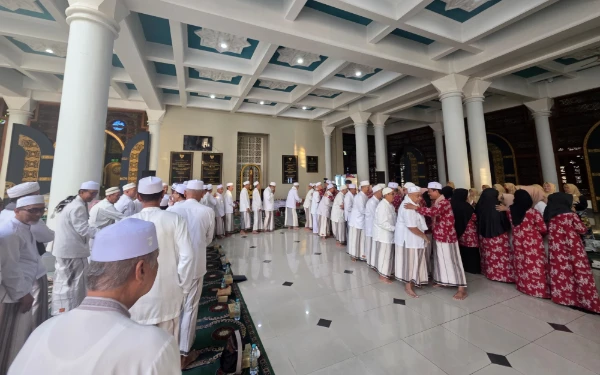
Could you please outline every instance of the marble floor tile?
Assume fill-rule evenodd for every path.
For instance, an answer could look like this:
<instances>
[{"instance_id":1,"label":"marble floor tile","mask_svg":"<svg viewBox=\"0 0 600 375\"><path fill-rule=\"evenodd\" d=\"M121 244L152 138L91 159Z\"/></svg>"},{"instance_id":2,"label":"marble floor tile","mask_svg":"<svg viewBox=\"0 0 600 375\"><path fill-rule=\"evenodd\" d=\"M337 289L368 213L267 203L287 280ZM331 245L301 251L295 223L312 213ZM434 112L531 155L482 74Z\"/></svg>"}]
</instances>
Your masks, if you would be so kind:
<instances>
[{"instance_id":1,"label":"marble floor tile","mask_svg":"<svg viewBox=\"0 0 600 375\"><path fill-rule=\"evenodd\" d=\"M505 301L502 304L522 312L540 320L550 323L567 324L584 315L585 313L577 311L561 305L554 304L548 301L535 298L529 296L521 295L521 296Z\"/></svg>"},{"instance_id":2,"label":"marble floor tile","mask_svg":"<svg viewBox=\"0 0 600 375\"><path fill-rule=\"evenodd\" d=\"M554 331L549 334L535 341L536 344L589 370L600 374L600 344L578 335L574 333L559 331ZM595 334L600 334L597 330Z\"/></svg>"},{"instance_id":3,"label":"marble floor tile","mask_svg":"<svg viewBox=\"0 0 600 375\"><path fill-rule=\"evenodd\" d=\"M473 315L480 317L505 329L513 333L530 341L533 341L553 331L553 329L547 322L540 320L502 304L498 304L476 312Z\"/></svg>"},{"instance_id":4,"label":"marble floor tile","mask_svg":"<svg viewBox=\"0 0 600 375\"><path fill-rule=\"evenodd\" d=\"M563 375L567 374L572 375L592 375L593 373L585 368L558 355L534 343L532 343L507 356L508 359L514 369L524 374L531 375Z\"/></svg>"}]
</instances>

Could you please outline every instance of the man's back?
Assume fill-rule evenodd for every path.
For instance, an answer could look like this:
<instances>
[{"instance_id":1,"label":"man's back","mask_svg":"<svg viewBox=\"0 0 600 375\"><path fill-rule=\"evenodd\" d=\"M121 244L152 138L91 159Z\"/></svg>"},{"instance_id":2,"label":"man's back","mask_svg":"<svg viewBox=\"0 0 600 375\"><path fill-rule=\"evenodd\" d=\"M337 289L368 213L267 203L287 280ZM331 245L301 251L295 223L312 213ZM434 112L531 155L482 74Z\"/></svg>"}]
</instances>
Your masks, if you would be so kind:
<instances>
[{"instance_id":1,"label":"man's back","mask_svg":"<svg viewBox=\"0 0 600 375\"><path fill-rule=\"evenodd\" d=\"M82 200L78 195L68 204L64 208L58 216L55 239L52 251L53 255L59 258L82 258L90 256L88 240L98 230L94 229L90 230L88 226L89 215L87 209L87 203Z\"/></svg>"}]
</instances>

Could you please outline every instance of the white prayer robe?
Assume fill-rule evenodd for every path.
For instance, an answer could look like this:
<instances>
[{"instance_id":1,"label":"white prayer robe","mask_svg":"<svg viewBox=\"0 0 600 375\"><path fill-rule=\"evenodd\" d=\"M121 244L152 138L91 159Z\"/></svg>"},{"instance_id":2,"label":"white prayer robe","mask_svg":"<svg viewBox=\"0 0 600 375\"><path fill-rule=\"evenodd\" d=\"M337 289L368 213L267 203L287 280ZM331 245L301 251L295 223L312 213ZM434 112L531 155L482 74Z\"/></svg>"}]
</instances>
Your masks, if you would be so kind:
<instances>
[{"instance_id":1,"label":"white prayer robe","mask_svg":"<svg viewBox=\"0 0 600 375\"><path fill-rule=\"evenodd\" d=\"M313 233L317 234L319 230L318 219L318 213L317 215L318 207L319 203L321 199L320 191L319 190L315 190L312 196L311 209L310 213L311 213L313 225L312 227L313 231Z\"/></svg>"},{"instance_id":2,"label":"white prayer robe","mask_svg":"<svg viewBox=\"0 0 600 375\"><path fill-rule=\"evenodd\" d=\"M30 226L31 231L36 241L42 243L48 243L54 241L55 236L55 232L49 228L43 220L39 220L37 223ZM13 205L8 205L4 210L0 211L0 225L10 221L11 219L15 217L15 214Z\"/></svg>"},{"instance_id":3,"label":"white prayer robe","mask_svg":"<svg viewBox=\"0 0 600 375\"><path fill-rule=\"evenodd\" d=\"M252 210L254 214L253 227L253 231L263 230L263 221L262 214L263 206L260 189L256 188L253 190L252 203Z\"/></svg>"},{"instance_id":4,"label":"white prayer robe","mask_svg":"<svg viewBox=\"0 0 600 375\"><path fill-rule=\"evenodd\" d=\"M393 268L393 261L394 255L393 251L394 235L396 220L396 214L394 206L383 198L378 204L374 215L374 219L372 233L371 262L374 264L371 266L376 268L380 274L387 277L391 276Z\"/></svg>"},{"instance_id":5,"label":"white prayer robe","mask_svg":"<svg viewBox=\"0 0 600 375\"><path fill-rule=\"evenodd\" d=\"M376 266L377 258L376 252L372 252L372 248L373 236L372 234L375 217L375 212L380 201L373 195L367 202L365 208L365 222L364 226L365 242L365 253L368 266Z\"/></svg>"},{"instance_id":6,"label":"white prayer robe","mask_svg":"<svg viewBox=\"0 0 600 375\"><path fill-rule=\"evenodd\" d=\"M216 221L215 228L215 234L218 236L223 236L225 233L225 224L224 220L225 212L224 199L223 195L217 192L215 198L216 202L215 211L216 216L215 221Z\"/></svg>"},{"instance_id":7,"label":"white prayer robe","mask_svg":"<svg viewBox=\"0 0 600 375\"><path fill-rule=\"evenodd\" d=\"M274 204L275 197L271 187L269 186L264 190L263 195L263 203L265 214L263 229L267 231L272 231L274 228L274 213L275 209Z\"/></svg>"},{"instance_id":8,"label":"white prayer robe","mask_svg":"<svg viewBox=\"0 0 600 375\"><path fill-rule=\"evenodd\" d=\"M234 204L233 197L231 191L226 190L224 194L224 198L225 220L225 231L228 235L234 231L233 213L234 215Z\"/></svg>"},{"instance_id":9,"label":"white prayer robe","mask_svg":"<svg viewBox=\"0 0 600 375\"><path fill-rule=\"evenodd\" d=\"M219 193L216 193L216 198L215 196L216 204L216 211L217 217L221 217L225 216L225 204L223 195Z\"/></svg>"},{"instance_id":10,"label":"white prayer robe","mask_svg":"<svg viewBox=\"0 0 600 375\"><path fill-rule=\"evenodd\" d=\"M132 199L128 196L124 194L122 195L121 195L119 199L114 205L115 209L119 212L123 214L124 216L128 217L138 212L137 211L136 205Z\"/></svg>"},{"instance_id":11,"label":"white prayer robe","mask_svg":"<svg viewBox=\"0 0 600 375\"><path fill-rule=\"evenodd\" d=\"M350 191L345 195L344 200L344 218L346 222L350 221L350 218L352 210L355 195L353 195Z\"/></svg>"},{"instance_id":12,"label":"white prayer robe","mask_svg":"<svg viewBox=\"0 0 600 375\"><path fill-rule=\"evenodd\" d=\"M346 197L347 193L345 194L341 192L339 192L336 196L333 202L331 212L331 221L336 223L340 221L340 220L344 220L343 215L344 217L344 211L342 207L344 203L345 195Z\"/></svg>"},{"instance_id":13,"label":"white prayer robe","mask_svg":"<svg viewBox=\"0 0 600 375\"><path fill-rule=\"evenodd\" d=\"M60 375L70 374L85 375L125 374L170 375L181 374L179 356L176 339L157 327L140 325L129 318L126 307L114 300L105 298L88 298L84 300L79 308L49 320L35 330L15 360L9 372L10 375L31 374Z\"/></svg>"},{"instance_id":14,"label":"white prayer robe","mask_svg":"<svg viewBox=\"0 0 600 375\"><path fill-rule=\"evenodd\" d=\"M112 224L125 218L125 216L116 210L113 204L110 203L106 198L94 205L90 211L89 225L93 227L102 228Z\"/></svg>"},{"instance_id":15,"label":"white prayer robe","mask_svg":"<svg viewBox=\"0 0 600 375\"><path fill-rule=\"evenodd\" d=\"M304 207L305 215L305 228L309 228L312 229L312 219L311 212L312 196L314 192L314 188L310 188L307 193L305 199L303 206Z\"/></svg>"},{"instance_id":16,"label":"white prayer robe","mask_svg":"<svg viewBox=\"0 0 600 375\"><path fill-rule=\"evenodd\" d=\"M162 201L161 199L160 207L167 207L169 202L170 196L169 194L164 194Z\"/></svg>"},{"instance_id":17,"label":"white prayer robe","mask_svg":"<svg viewBox=\"0 0 600 375\"><path fill-rule=\"evenodd\" d=\"M426 256L425 245L425 241L420 237L411 232L408 228L417 228L423 232L427 230L425 218L415 210L408 210L403 207L407 202L416 205L407 194L399 208L398 213L394 236L395 248L395 278L406 283L411 282L418 286L428 283L428 276L427 265L429 261Z\"/></svg>"},{"instance_id":18,"label":"white prayer robe","mask_svg":"<svg viewBox=\"0 0 600 375\"><path fill-rule=\"evenodd\" d=\"M365 223L366 205L368 198L366 194L362 191L353 198L352 209L350 214L349 225L354 228L364 230L365 228Z\"/></svg>"},{"instance_id":19,"label":"white prayer robe","mask_svg":"<svg viewBox=\"0 0 600 375\"><path fill-rule=\"evenodd\" d=\"M286 203L285 226L292 227L298 227L299 225L296 208L298 203L302 201L298 194L297 188L294 185L289 191L287 196Z\"/></svg>"},{"instance_id":20,"label":"white prayer robe","mask_svg":"<svg viewBox=\"0 0 600 375\"><path fill-rule=\"evenodd\" d=\"M327 191L324 195L320 202L318 207L317 212L319 224L319 234L321 237L325 237L329 235L330 227L330 223L331 209L333 201L331 200L332 194L331 192Z\"/></svg>"},{"instance_id":21,"label":"white prayer robe","mask_svg":"<svg viewBox=\"0 0 600 375\"><path fill-rule=\"evenodd\" d=\"M55 238L52 251L53 255L58 258L86 258L90 256L89 244L89 239L93 238L100 228L89 227L89 216L87 208L87 203L83 201L81 197L77 196L74 200L67 205L58 216Z\"/></svg>"},{"instance_id":22,"label":"white prayer robe","mask_svg":"<svg viewBox=\"0 0 600 375\"><path fill-rule=\"evenodd\" d=\"M250 212L251 208L248 190L244 187L240 193L240 200L239 207L241 218L241 230L246 230L251 228L251 219Z\"/></svg>"},{"instance_id":23,"label":"white prayer robe","mask_svg":"<svg viewBox=\"0 0 600 375\"><path fill-rule=\"evenodd\" d=\"M130 311L132 319L140 324L153 325L179 317L184 295L188 294L197 271L200 267L195 258L186 221L180 215L170 211L162 210L156 207L142 209L140 213L133 215L132 217L154 223L156 227L159 247L159 254L158 258L159 266L157 277L151 290L137 301Z\"/></svg>"}]
</instances>

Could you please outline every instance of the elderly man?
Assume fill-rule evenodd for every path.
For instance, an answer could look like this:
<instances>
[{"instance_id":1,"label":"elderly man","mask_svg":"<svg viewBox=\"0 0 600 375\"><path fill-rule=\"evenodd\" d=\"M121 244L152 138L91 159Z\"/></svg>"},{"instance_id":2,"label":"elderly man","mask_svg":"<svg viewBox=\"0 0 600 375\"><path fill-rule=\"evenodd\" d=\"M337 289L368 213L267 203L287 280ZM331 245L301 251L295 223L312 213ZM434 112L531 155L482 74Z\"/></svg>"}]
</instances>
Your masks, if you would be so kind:
<instances>
[{"instance_id":1,"label":"elderly man","mask_svg":"<svg viewBox=\"0 0 600 375\"><path fill-rule=\"evenodd\" d=\"M364 226L365 244L365 253L367 265L373 269L377 267L377 263L378 255L375 249L372 248L373 242L373 227L375 219L375 212L379 204L382 197L382 188L379 184L372 188L373 195L367 202L365 208L365 222Z\"/></svg>"},{"instance_id":2,"label":"elderly man","mask_svg":"<svg viewBox=\"0 0 600 375\"><path fill-rule=\"evenodd\" d=\"M262 216L263 206L261 195L261 191L260 190L261 186L259 181L254 181L254 188L252 198L252 209L254 218L253 221L253 234L257 234L263 230L263 220Z\"/></svg>"},{"instance_id":3,"label":"elderly man","mask_svg":"<svg viewBox=\"0 0 600 375\"><path fill-rule=\"evenodd\" d=\"M325 193L318 206L317 211L319 226L319 235L322 239L326 239L330 235L331 231L331 225L330 218L331 214L332 204L335 198L333 192L335 191L335 187L333 184L329 184Z\"/></svg>"},{"instance_id":4,"label":"elderly man","mask_svg":"<svg viewBox=\"0 0 600 375\"><path fill-rule=\"evenodd\" d=\"M394 266L393 262L394 256L394 234L396 222L396 213L392 203L395 194L391 188L384 188L381 192L383 198L376 208L372 232L373 236L373 242L371 250L372 254L377 254L377 258L374 267L378 272L385 283L390 283L394 270Z\"/></svg>"},{"instance_id":5,"label":"elderly man","mask_svg":"<svg viewBox=\"0 0 600 375\"><path fill-rule=\"evenodd\" d=\"M337 244L346 244L346 222L344 219L344 199L347 194L348 190L347 185L342 185L340 192L336 195L332 205L331 214L331 222L332 230L333 234L336 239Z\"/></svg>"},{"instance_id":6,"label":"elderly man","mask_svg":"<svg viewBox=\"0 0 600 375\"><path fill-rule=\"evenodd\" d=\"M234 231L234 211L235 205L232 193L234 187L234 183L227 183L227 189L224 196L225 218L225 232L226 236L230 236Z\"/></svg>"},{"instance_id":7,"label":"elderly man","mask_svg":"<svg viewBox=\"0 0 600 375\"><path fill-rule=\"evenodd\" d=\"M214 210L199 203L205 193L203 182L198 180L193 180L188 183L185 193L186 199L184 203L173 207L172 211L178 214L186 220L190 236L193 252L193 278L189 292L185 294L180 319L180 352L182 356L182 370L197 358L199 353L190 351L195 338L196 326L199 303L202 292L203 278L206 273L206 247L212 242L215 222Z\"/></svg>"},{"instance_id":8,"label":"elderly man","mask_svg":"<svg viewBox=\"0 0 600 375\"><path fill-rule=\"evenodd\" d=\"M348 245L348 252L353 261L359 260L366 261L365 246L365 217L366 205L371 188L369 181L362 181L360 185L361 190L353 199L352 211L350 215L349 225L350 227Z\"/></svg>"},{"instance_id":9,"label":"elderly man","mask_svg":"<svg viewBox=\"0 0 600 375\"><path fill-rule=\"evenodd\" d=\"M314 185L313 183L309 183L303 206L305 214L305 229L310 230L312 230L312 221L311 210L310 210L312 202L312 195L314 192Z\"/></svg>"},{"instance_id":10,"label":"elderly man","mask_svg":"<svg viewBox=\"0 0 600 375\"><path fill-rule=\"evenodd\" d=\"M302 203L302 199L299 197L298 192L299 183L295 182L292 187L288 193L286 201L285 223L284 226L293 229L298 229L299 225L296 208L297 208L298 204Z\"/></svg>"},{"instance_id":11,"label":"elderly man","mask_svg":"<svg viewBox=\"0 0 600 375\"><path fill-rule=\"evenodd\" d=\"M133 218L151 222L156 226L159 249L158 261L160 265L156 282L150 291L142 297L130 308L131 318L138 323L148 325L156 325L175 337L179 342L179 324L182 304L185 296L189 295L196 271L197 260L193 251L187 224L184 218L174 212L161 210L160 205L163 196L162 179L155 177L146 177L139 181L138 199L144 204L141 212L132 216ZM172 207L180 207L182 203Z\"/></svg>"},{"instance_id":12,"label":"elderly man","mask_svg":"<svg viewBox=\"0 0 600 375\"><path fill-rule=\"evenodd\" d=\"M389 182L388 184L388 188L392 189L394 197L392 201L392 206L393 204L396 213L397 213L401 203L402 203L404 196L399 190L399 184L395 182Z\"/></svg>"},{"instance_id":13,"label":"elderly man","mask_svg":"<svg viewBox=\"0 0 600 375\"><path fill-rule=\"evenodd\" d=\"M125 218L126 216L117 211L114 205L119 200L120 191L118 187L112 187L105 190L105 198L92 207L90 211L89 225L101 229L116 222ZM93 243L91 247L93 248Z\"/></svg>"},{"instance_id":14,"label":"elderly man","mask_svg":"<svg viewBox=\"0 0 600 375\"><path fill-rule=\"evenodd\" d=\"M96 238L87 272L88 286L87 296L78 308L50 320L35 330L15 360L9 372L10 375L41 373L51 375L73 374L86 375L126 374L170 375L181 374L177 350L177 339L156 327L140 325L129 319L129 309L152 288L159 268L158 260L159 248L155 226L151 223L135 219L128 219L120 222L101 231Z\"/></svg>"},{"instance_id":15,"label":"elderly man","mask_svg":"<svg viewBox=\"0 0 600 375\"><path fill-rule=\"evenodd\" d=\"M88 203L97 196L100 186L98 182L89 181L81 184L78 194L62 211L58 218L56 226L56 234L52 252L56 258L52 297L52 315L57 315L76 308L85 297L86 289L86 280L85 271L88 266L88 258L90 254L89 242L100 229L89 225Z\"/></svg>"},{"instance_id":16,"label":"elderly man","mask_svg":"<svg viewBox=\"0 0 600 375\"><path fill-rule=\"evenodd\" d=\"M161 199L160 207L162 210L166 210L167 209L170 198L170 196L168 193L168 184L163 182L163 189L164 195L162 201ZM139 212L138 210L136 213Z\"/></svg>"},{"instance_id":17,"label":"elderly man","mask_svg":"<svg viewBox=\"0 0 600 375\"><path fill-rule=\"evenodd\" d=\"M243 182L243 187L240 193L240 208L241 226L241 230L239 234L246 235L246 231L252 229L251 217L250 212L251 214L251 208L248 189L250 188L250 181Z\"/></svg>"},{"instance_id":18,"label":"elderly man","mask_svg":"<svg viewBox=\"0 0 600 375\"><path fill-rule=\"evenodd\" d=\"M128 217L138 212L134 200L136 197L137 191L135 183L130 183L123 186L123 193L115 204L115 209L124 215L124 216Z\"/></svg>"},{"instance_id":19,"label":"elderly man","mask_svg":"<svg viewBox=\"0 0 600 375\"><path fill-rule=\"evenodd\" d=\"M0 225L0 273L2 277L0 284L0 354L0 373L5 374L13 360L35 327L31 309L34 302L33 290L38 284L38 279L46 274L46 270L38 253L35 239L31 227L40 220L45 211L44 197L39 195L25 196L17 200L14 210L14 217Z\"/></svg>"},{"instance_id":20,"label":"elderly man","mask_svg":"<svg viewBox=\"0 0 600 375\"><path fill-rule=\"evenodd\" d=\"M264 225L264 230L267 232L272 232L274 229L274 214L275 208L274 204L275 198L276 184L275 182L271 182L268 187L264 190L263 195L263 202L265 214Z\"/></svg>"},{"instance_id":21,"label":"elderly man","mask_svg":"<svg viewBox=\"0 0 600 375\"><path fill-rule=\"evenodd\" d=\"M167 209L167 211L172 211L175 206L185 201L185 194L186 186L182 184L178 184L172 192L170 199L171 204Z\"/></svg>"},{"instance_id":22,"label":"elderly man","mask_svg":"<svg viewBox=\"0 0 600 375\"><path fill-rule=\"evenodd\" d=\"M225 216L225 210L223 192L224 192L223 185L217 185L217 191L215 195L216 204L215 209L216 209L215 214L216 214L215 223L215 230L217 238L221 239L224 238L225 232L225 224L224 220Z\"/></svg>"},{"instance_id":23,"label":"elderly man","mask_svg":"<svg viewBox=\"0 0 600 375\"><path fill-rule=\"evenodd\" d=\"M315 184L315 190L312 195L312 198L310 211L312 218L312 226L313 234L318 234L319 230L318 219L318 212L317 214L319 204L323 195L324 195L322 183L319 182Z\"/></svg>"}]
</instances>

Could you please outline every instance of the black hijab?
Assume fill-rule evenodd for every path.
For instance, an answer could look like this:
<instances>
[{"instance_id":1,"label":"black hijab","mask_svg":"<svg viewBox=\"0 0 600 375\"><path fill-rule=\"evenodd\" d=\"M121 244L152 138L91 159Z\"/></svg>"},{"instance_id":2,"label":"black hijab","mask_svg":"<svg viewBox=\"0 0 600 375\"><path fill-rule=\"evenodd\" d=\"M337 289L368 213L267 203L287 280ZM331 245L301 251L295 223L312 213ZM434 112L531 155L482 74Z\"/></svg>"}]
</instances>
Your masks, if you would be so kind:
<instances>
[{"instance_id":1,"label":"black hijab","mask_svg":"<svg viewBox=\"0 0 600 375\"><path fill-rule=\"evenodd\" d=\"M430 208L432 205L432 201L430 197L428 192L424 192L422 195L422 197L426 204L426 207Z\"/></svg>"},{"instance_id":2,"label":"black hijab","mask_svg":"<svg viewBox=\"0 0 600 375\"><path fill-rule=\"evenodd\" d=\"M496 210L496 207L499 203L498 199L499 195L498 191L492 188L488 188L483 191L481 195L476 208L476 212L478 220L479 234L485 238L493 238L503 234L509 230L510 226L507 216L504 212L500 212Z\"/></svg>"},{"instance_id":3,"label":"black hijab","mask_svg":"<svg viewBox=\"0 0 600 375\"><path fill-rule=\"evenodd\" d=\"M454 190L451 186L445 186L445 187L441 189L441 192L444 196L446 200L450 200L453 196Z\"/></svg>"},{"instance_id":4,"label":"black hijab","mask_svg":"<svg viewBox=\"0 0 600 375\"><path fill-rule=\"evenodd\" d=\"M509 207L511 215L513 225L516 226L520 225L524 219L527 211L533 207L533 201L529 193L525 190L520 189L515 192L514 196L514 200L513 204Z\"/></svg>"},{"instance_id":5,"label":"black hijab","mask_svg":"<svg viewBox=\"0 0 600 375\"><path fill-rule=\"evenodd\" d=\"M464 233L472 216L475 211L473 207L467 202L468 194L468 190L461 188L454 190L451 202L450 201L455 221L455 227L457 235L459 239Z\"/></svg>"},{"instance_id":6,"label":"black hijab","mask_svg":"<svg viewBox=\"0 0 600 375\"><path fill-rule=\"evenodd\" d=\"M570 194L560 192L548 195L548 204L544 212L544 222L549 223L552 218L556 216L564 213L568 213L572 212L573 196Z\"/></svg>"}]
</instances>

